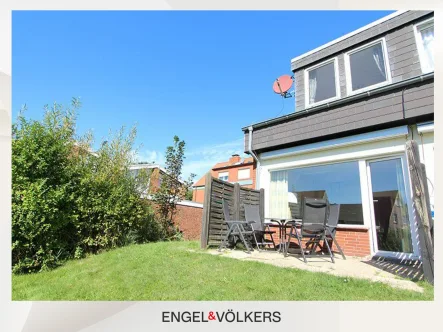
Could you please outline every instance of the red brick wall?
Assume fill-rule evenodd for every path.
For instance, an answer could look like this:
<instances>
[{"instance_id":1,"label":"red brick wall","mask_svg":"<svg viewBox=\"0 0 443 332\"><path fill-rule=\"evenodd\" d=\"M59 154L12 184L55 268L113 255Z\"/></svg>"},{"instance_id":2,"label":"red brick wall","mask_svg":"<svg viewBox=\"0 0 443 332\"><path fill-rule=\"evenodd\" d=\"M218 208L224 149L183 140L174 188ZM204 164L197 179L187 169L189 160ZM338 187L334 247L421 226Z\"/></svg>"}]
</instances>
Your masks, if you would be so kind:
<instances>
[{"instance_id":1,"label":"red brick wall","mask_svg":"<svg viewBox=\"0 0 443 332\"><path fill-rule=\"evenodd\" d=\"M369 232L367 229L339 228L336 233L336 239L338 243L346 255L351 256L356 256L361 257L365 256L370 255L370 243ZM332 250L336 250L335 245L334 245Z\"/></svg>"},{"instance_id":2,"label":"red brick wall","mask_svg":"<svg viewBox=\"0 0 443 332\"><path fill-rule=\"evenodd\" d=\"M177 204L177 211L174 217L174 223L179 226L180 229L183 233L185 240L199 240L200 238L202 218L202 207L196 207L180 205Z\"/></svg>"},{"instance_id":3,"label":"red brick wall","mask_svg":"<svg viewBox=\"0 0 443 332\"><path fill-rule=\"evenodd\" d=\"M363 257L371 254L370 250L370 246L369 231L365 229L343 228L339 228L336 232L336 239L341 248L346 256L352 256ZM271 227L271 230L277 232L272 236L276 244L280 244L279 233L279 229L276 227ZM337 248L333 244L332 249L334 252L338 252ZM291 242L296 243L296 239L292 237ZM290 228L287 228L287 235L290 231Z\"/></svg>"}]
</instances>

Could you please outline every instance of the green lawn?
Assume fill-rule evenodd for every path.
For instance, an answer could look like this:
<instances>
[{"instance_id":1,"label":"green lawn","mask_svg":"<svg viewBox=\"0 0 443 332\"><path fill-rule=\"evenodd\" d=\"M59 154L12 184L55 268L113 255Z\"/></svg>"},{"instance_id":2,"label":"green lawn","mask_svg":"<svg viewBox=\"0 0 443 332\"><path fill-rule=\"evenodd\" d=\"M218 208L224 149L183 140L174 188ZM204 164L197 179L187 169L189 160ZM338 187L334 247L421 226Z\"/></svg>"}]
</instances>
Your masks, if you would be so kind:
<instances>
[{"instance_id":1,"label":"green lawn","mask_svg":"<svg viewBox=\"0 0 443 332\"><path fill-rule=\"evenodd\" d=\"M281 268L257 262L247 262L201 253L196 242L168 242L129 246L79 260L68 262L63 266L52 271L29 275L14 275L12 279L12 290L13 300L433 300L433 287L425 283L421 283L425 290L423 294L415 292L396 289L381 283L373 283L362 280L342 278L324 274L286 268Z\"/></svg>"}]
</instances>

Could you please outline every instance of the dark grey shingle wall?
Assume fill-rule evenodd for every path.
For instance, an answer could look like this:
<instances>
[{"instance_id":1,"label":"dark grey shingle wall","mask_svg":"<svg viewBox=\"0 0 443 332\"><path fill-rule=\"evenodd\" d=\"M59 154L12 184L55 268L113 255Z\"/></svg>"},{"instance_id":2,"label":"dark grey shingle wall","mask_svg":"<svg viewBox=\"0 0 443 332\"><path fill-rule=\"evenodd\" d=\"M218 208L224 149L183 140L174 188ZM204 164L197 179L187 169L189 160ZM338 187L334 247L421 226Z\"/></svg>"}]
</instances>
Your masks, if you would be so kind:
<instances>
[{"instance_id":1,"label":"dark grey shingle wall","mask_svg":"<svg viewBox=\"0 0 443 332\"><path fill-rule=\"evenodd\" d=\"M252 146L253 150L262 150L280 146L286 144L295 144L301 141L322 137L359 129L368 128L391 122L403 121L402 94L402 88L387 93L370 97L320 112L311 114L266 127L254 129ZM409 119L428 114L434 114L434 84L431 80L405 89L404 94L405 118ZM246 133L245 146L246 151L250 134Z\"/></svg>"}]
</instances>

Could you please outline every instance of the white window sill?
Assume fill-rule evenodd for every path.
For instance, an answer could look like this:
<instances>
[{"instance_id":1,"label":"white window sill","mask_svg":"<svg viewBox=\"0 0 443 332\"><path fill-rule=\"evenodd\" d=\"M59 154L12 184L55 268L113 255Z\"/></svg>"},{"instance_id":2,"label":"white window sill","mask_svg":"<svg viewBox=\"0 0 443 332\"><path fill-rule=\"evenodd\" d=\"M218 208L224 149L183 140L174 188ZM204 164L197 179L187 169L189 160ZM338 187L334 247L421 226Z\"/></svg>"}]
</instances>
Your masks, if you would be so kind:
<instances>
[{"instance_id":1,"label":"white window sill","mask_svg":"<svg viewBox=\"0 0 443 332\"><path fill-rule=\"evenodd\" d=\"M350 90L353 88L349 87L349 90L347 94L348 97L354 95L362 93L369 92L377 88L379 88L390 84L393 82L390 80L386 80L388 81L381 82L367 87L356 90Z\"/></svg>"},{"instance_id":2,"label":"white window sill","mask_svg":"<svg viewBox=\"0 0 443 332\"><path fill-rule=\"evenodd\" d=\"M337 227L337 229L347 229L364 230L369 230L369 227L364 225L356 225L348 224L350 225L344 224L338 224Z\"/></svg>"},{"instance_id":3,"label":"white window sill","mask_svg":"<svg viewBox=\"0 0 443 332\"><path fill-rule=\"evenodd\" d=\"M337 96L332 98L331 98L317 102L310 104L306 105L305 108L306 109L308 109L322 105L328 104L329 103L340 99L341 98Z\"/></svg>"}]
</instances>

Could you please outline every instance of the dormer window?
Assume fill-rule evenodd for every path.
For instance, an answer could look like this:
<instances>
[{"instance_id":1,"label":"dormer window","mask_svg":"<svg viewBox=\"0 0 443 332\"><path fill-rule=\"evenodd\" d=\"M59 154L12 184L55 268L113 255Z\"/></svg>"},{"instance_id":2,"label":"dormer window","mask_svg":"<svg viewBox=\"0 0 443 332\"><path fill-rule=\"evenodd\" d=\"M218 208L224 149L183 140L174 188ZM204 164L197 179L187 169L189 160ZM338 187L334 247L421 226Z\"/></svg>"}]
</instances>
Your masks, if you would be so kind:
<instances>
[{"instance_id":1,"label":"dormer window","mask_svg":"<svg viewBox=\"0 0 443 332\"><path fill-rule=\"evenodd\" d=\"M384 39L381 39L353 50L346 54L345 59L347 75L347 86L348 94L365 91L365 90L372 89L390 82L390 74L387 62L386 47Z\"/></svg>"},{"instance_id":2,"label":"dormer window","mask_svg":"<svg viewBox=\"0 0 443 332\"><path fill-rule=\"evenodd\" d=\"M416 39L420 60L422 71L424 73L434 72L434 20L433 18L420 23L415 26L416 30Z\"/></svg>"},{"instance_id":3,"label":"dormer window","mask_svg":"<svg viewBox=\"0 0 443 332\"><path fill-rule=\"evenodd\" d=\"M306 102L306 107L314 106L314 105L327 102L339 98L339 89L337 69L338 68L336 58L334 58L312 67L305 70L305 80Z\"/></svg>"}]
</instances>

